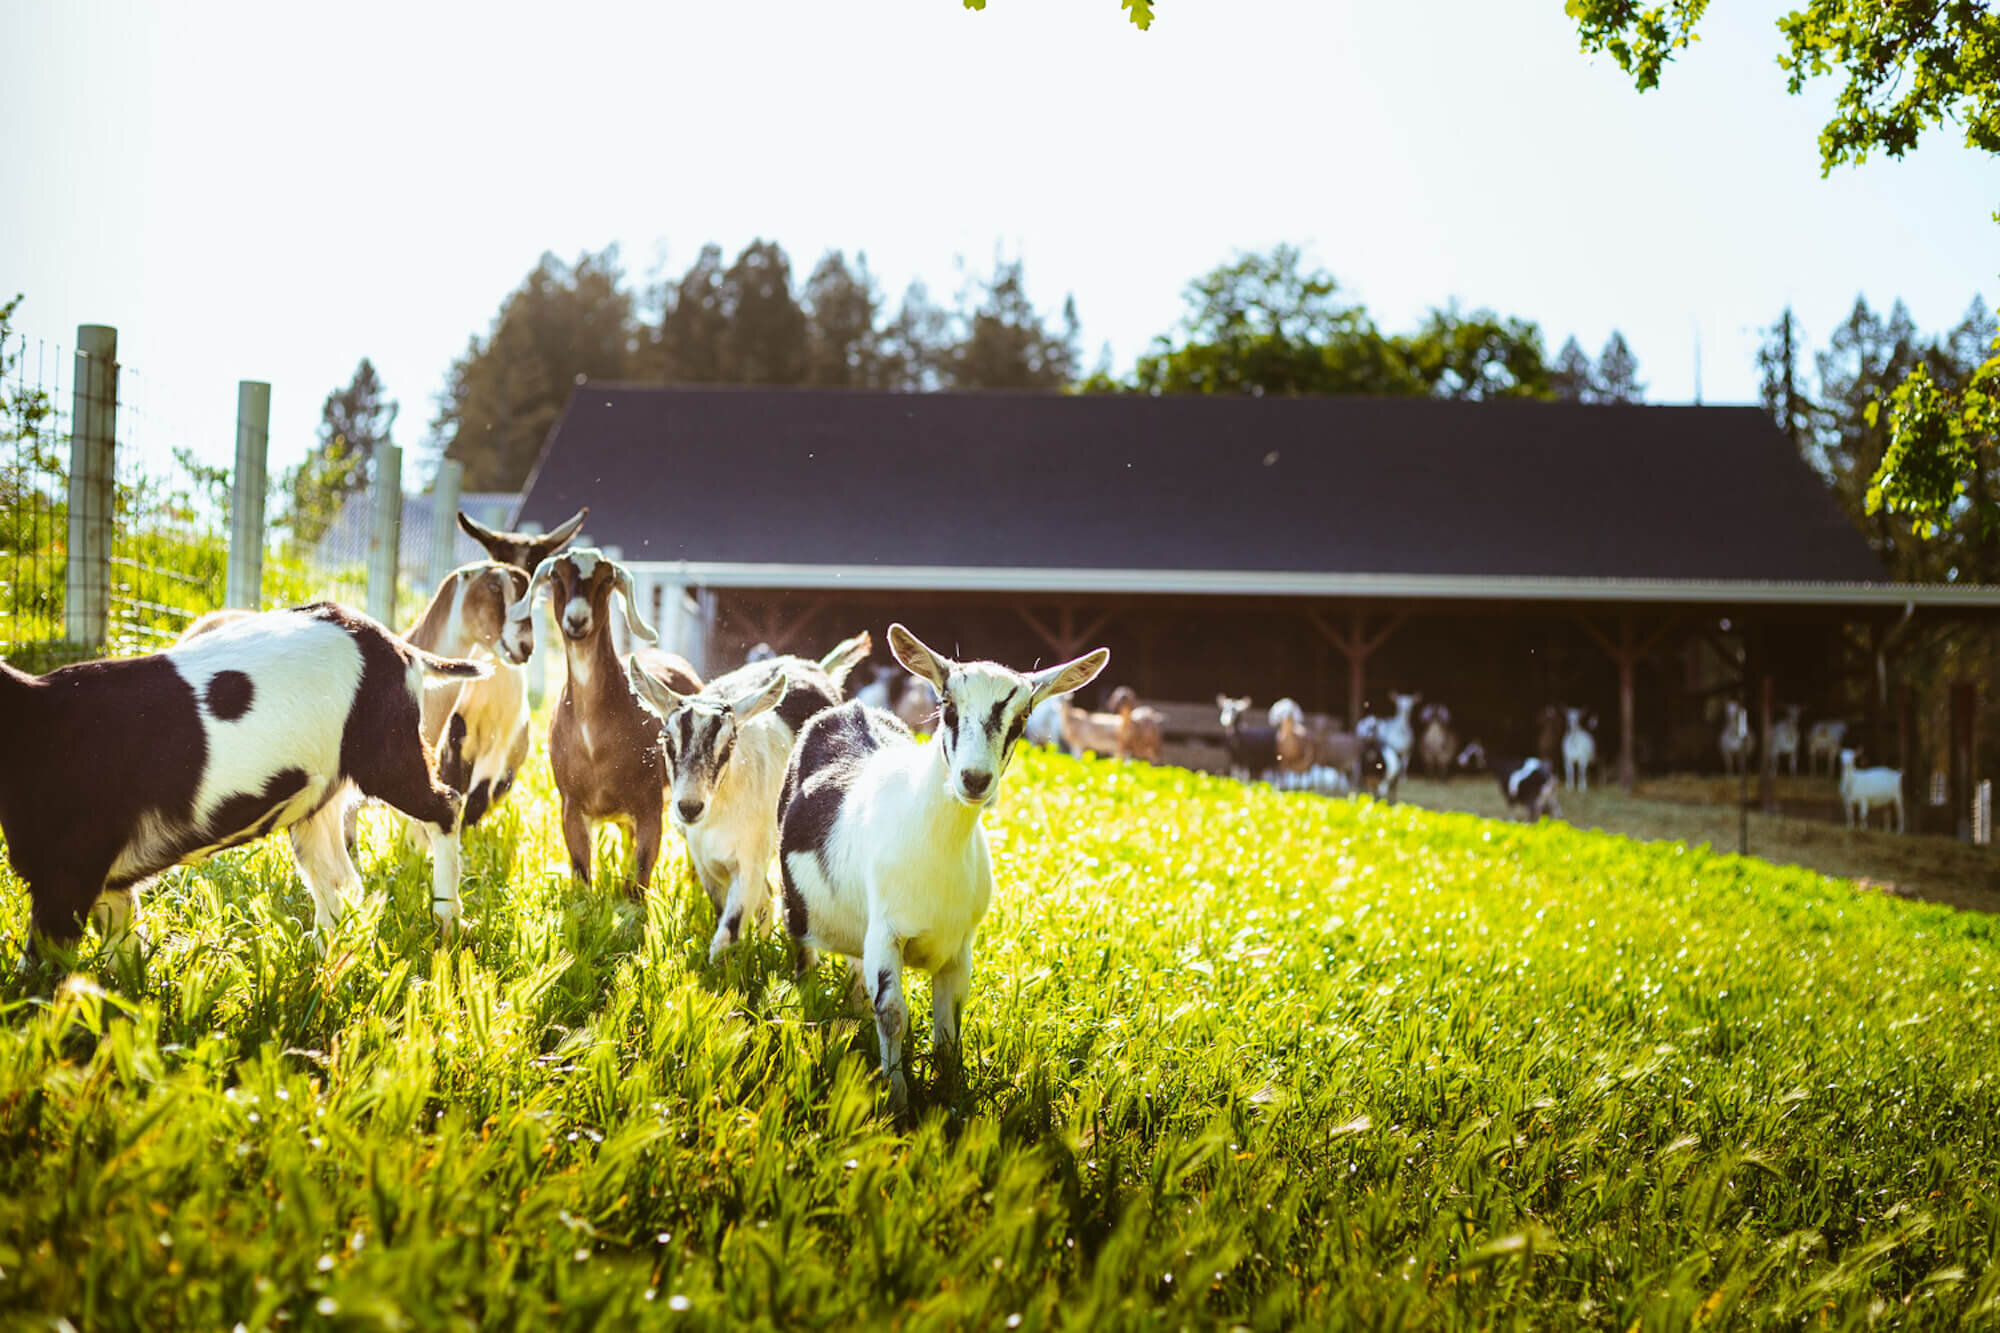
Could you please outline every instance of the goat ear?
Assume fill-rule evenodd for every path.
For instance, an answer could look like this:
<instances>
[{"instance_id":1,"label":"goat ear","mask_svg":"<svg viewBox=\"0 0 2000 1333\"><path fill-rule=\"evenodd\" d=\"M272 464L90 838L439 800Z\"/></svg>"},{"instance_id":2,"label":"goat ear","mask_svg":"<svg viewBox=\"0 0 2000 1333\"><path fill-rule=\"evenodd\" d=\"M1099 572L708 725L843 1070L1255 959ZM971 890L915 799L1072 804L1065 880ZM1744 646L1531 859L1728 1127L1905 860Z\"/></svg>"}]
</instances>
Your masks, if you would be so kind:
<instances>
[{"instance_id":1,"label":"goat ear","mask_svg":"<svg viewBox=\"0 0 2000 1333\"><path fill-rule=\"evenodd\" d=\"M764 688L745 693L729 703L729 708L737 724L741 725L776 706L785 697L789 684L786 673L781 668Z\"/></svg>"},{"instance_id":2,"label":"goat ear","mask_svg":"<svg viewBox=\"0 0 2000 1333\"><path fill-rule=\"evenodd\" d=\"M658 642L657 632L643 620L638 610L636 590L630 573L624 566L613 564L615 584L622 597L628 628L634 638L650 645Z\"/></svg>"},{"instance_id":3,"label":"goat ear","mask_svg":"<svg viewBox=\"0 0 2000 1333\"><path fill-rule=\"evenodd\" d=\"M685 698L666 684L645 671L634 653L626 658L628 677L641 704L663 719L684 704Z\"/></svg>"},{"instance_id":4,"label":"goat ear","mask_svg":"<svg viewBox=\"0 0 2000 1333\"><path fill-rule=\"evenodd\" d=\"M911 631L899 622L889 626L888 639L892 654L907 670L927 681L942 693L953 662L925 646Z\"/></svg>"},{"instance_id":5,"label":"goat ear","mask_svg":"<svg viewBox=\"0 0 2000 1333\"><path fill-rule=\"evenodd\" d=\"M1033 674L1029 678L1034 687L1033 704L1053 695L1071 693L1094 680L1108 663L1110 656L1109 649L1101 647L1072 661Z\"/></svg>"},{"instance_id":6,"label":"goat ear","mask_svg":"<svg viewBox=\"0 0 2000 1333\"><path fill-rule=\"evenodd\" d=\"M844 640L821 659L820 664L837 686L842 685L854 667L866 659L872 651L872 636L865 630L856 635Z\"/></svg>"},{"instance_id":7,"label":"goat ear","mask_svg":"<svg viewBox=\"0 0 2000 1333\"><path fill-rule=\"evenodd\" d=\"M526 590L520 598L508 607L507 616L509 620L519 620L529 618L532 612L532 605L539 588L552 574L556 557L550 557L539 563L529 580Z\"/></svg>"}]
</instances>

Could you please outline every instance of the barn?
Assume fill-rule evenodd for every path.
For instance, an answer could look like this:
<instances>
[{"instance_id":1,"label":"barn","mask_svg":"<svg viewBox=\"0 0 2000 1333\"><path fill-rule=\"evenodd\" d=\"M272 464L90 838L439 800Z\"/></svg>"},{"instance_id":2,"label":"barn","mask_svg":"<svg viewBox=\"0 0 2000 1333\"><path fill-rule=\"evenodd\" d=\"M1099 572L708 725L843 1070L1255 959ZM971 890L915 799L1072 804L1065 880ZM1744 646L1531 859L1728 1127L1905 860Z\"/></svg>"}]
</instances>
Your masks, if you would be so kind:
<instances>
[{"instance_id":1,"label":"barn","mask_svg":"<svg viewBox=\"0 0 2000 1333\"><path fill-rule=\"evenodd\" d=\"M1849 716L1882 754L1899 743L1890 687L1896 639L1917 616L1984 617L2000 606L2000 588L1894 584L1809 466L1762 412L1751 407L1617 406L1413 399L1094 396L997 393L918 395L799 388L585 385L575 390L526 486L517 522L542 529L589 505L585 540L615 551L631 570L665 643L709 671L733 664L753 642L814 654L846 634L901 619L933 644L1016 663L1049 662L1104 642L1114 653L1102 686L1129 683L1151 701L1290 696L1347 720L1384 707L1391 687L1451 703L1463 732L1499 745L1524 746L1544 704L1586 705L1605 719L1600 739L1628 784L1636 767L1713 767L1720 700L1802 704L1808 717Z\"/></svg>"}]
</instances>

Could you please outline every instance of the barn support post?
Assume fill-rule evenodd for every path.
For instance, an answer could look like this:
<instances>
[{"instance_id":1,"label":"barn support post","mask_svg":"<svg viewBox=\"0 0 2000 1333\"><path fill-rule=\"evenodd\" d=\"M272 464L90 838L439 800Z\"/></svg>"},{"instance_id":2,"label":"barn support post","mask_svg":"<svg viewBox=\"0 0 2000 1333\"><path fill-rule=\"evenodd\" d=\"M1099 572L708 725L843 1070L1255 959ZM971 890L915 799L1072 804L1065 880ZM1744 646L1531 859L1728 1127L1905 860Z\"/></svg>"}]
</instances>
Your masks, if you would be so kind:
<instances>
[{"instance_id":1,"label":"barn support post","mask_svg":"<svg viewBox=\"0 0 2000 1333\"><path fill-rule=\"evenodd\" d=\"M1319 612L1308 612L1308 619L1316 629L1346 660L1348 667L1347 717L1344 724L1351 730L1357 726L1362 715L1366 689L1366 665L1369 658L1384 644L1407 617L1408 611L1398 610L1390 613L1380 630L1372 636L1367 633L1368 611L1358 602L1349 605L1348 628L1344 634Z\"/></svg>"},{"instance_id":2,"label":"barn support post","mask_svg":"<svg viewBox=\"0 0 2000 1333\"><path fill-rule=\"evenodd\" d=\"M225 607L255 610L261 607L270 387L267 382L239 381L235 460L230 503L230 540L225 590Z\"/></svg>"},{"instance_id":3,"label":"barn support post","mask_svg":"<svg viewBox=\"0 0 2000 1333\"><path fill-rule=\"evenodd\" d=\"M1587 636L1611 658L1617 669L1619 690L1620 748L1618 763L1618 782L1628 795L1635 789L1637 768L1636 666L1656 650L1678 623L1670 616L1641 641L1631 612L1620 612L1618 619L1618 638L1614 641L1587 617L1578 615L1577 622Z\"/></svg>"},{"instance_id":4,"label":"barn support post","mask_svg":"<svg viewBox=\"0 0 2000 1333\"><path fill-rule=\"evenodd\" d=\"M1057 623L1053 626L1045 623L1024 605L1016 605L1015 611L1031 629L1057 656L1056 661L1068 661L1084 652L1086 643L1095 638L1110 619L1109 613L1097 614L1079 627L1074 607L1067 602L1058 607Z\"/></svg>"},{"instance_id":5,"label":"barn support post","mask_svg":"<svg viewBox=\"0 0 2000 1333\"><path fill-rule=\"evenodd\" d=\"M1766 670L1760 676L1760 754L1759 805L1764 814L1775 814L1778 810L1775 788L1776 769L1772 746L1774 699L1774 678Z\"/></svg>"},{"instance_id":6,"label":"barn support post","mask_svg":"<svg viewBox=\"0 0 2000 1333\"><path fill-rule=\"evenodd\" d=\"M119 384L116 329L106 325L79 325L77 331L73 385L64 612L66 640L94 652L103 648L108 638L110 570L114 524L115 437Z\"/></svg>"},{"instance_id":7,"label":"barn support post","mask_svg":"<svg viewBox=\"0 0 2000 1333\"><path fill-rule=\"evenodd\" d=\"M1973 795L1976 784L1975 757L1977 687L1972 681L1960 679L1952 682L1950 689L1950 725L1949 796L1954 822L1954 836L1962 841L1971 839L1973 829Z\"/></svg>"}]
</instances>

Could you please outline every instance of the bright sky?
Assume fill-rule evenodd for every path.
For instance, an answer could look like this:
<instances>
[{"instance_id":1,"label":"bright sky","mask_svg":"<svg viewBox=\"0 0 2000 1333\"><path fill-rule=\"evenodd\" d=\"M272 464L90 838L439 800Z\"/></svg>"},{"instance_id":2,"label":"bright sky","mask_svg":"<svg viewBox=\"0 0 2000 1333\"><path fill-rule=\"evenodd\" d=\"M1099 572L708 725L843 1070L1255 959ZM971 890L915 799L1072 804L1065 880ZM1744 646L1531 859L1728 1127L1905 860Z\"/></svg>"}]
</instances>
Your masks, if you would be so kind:
<instances>
[{"instance_id":1,"label":"bright sky","mask_svg":"<svg viewBox=\"0 0 2000 1333\"><path fill-rule=\"evenodd\" d=\"M1107 343L1119 370L1180 315L1183 284L1237 250L1300 242L1392 331L1452 297L1540 322L1551 353L1573 332L1594 356L1613 326L1626 332L1654 401L1691 400L1697 330L1705 401L1753 400L1757 333L1791 302L1816 346L1861 293L1881 308L1900 295L1926 332L1954 324L1976 290L2000 306L2000 165L1936 134L1912 156L1818 177L1816 137L1833 89L1788 98L1776 62L1778 4L1728 0L1711 12L1700 44L1642 97L1609 60L1583 58L1559 0L1401 4L1356 0L1161 0L1152 32L1131 30L1114 0L993 0L978 14L951 0L649 0L628 4L434 6L364 0L329 6L8 0L1 5L0 294L27 293L19 328L67 348L79 323L114 324L156 434L226 460L238 378L273 383L272 474L304 453L325 397L368 355L404 406L396 438L408 451L421 442L448 365L545 249L566 257L618 241L633 280L683 268L710 239L730 254L757 235L783 243L800 277L825 248L865 249L892 302L912 276L949 298L960 259L983 273L999 248L1024 255L1030 294L1051 311L1075 294L1089 364Z\"/></svg>"}]
</instances>

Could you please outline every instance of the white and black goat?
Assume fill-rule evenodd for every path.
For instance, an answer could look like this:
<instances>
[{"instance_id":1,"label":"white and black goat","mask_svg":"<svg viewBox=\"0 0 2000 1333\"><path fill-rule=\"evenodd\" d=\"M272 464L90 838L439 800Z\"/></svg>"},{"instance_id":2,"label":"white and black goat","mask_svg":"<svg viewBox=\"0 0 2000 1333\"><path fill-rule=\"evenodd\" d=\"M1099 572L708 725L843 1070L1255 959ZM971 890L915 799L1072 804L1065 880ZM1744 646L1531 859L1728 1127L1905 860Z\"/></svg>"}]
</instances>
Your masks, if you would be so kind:
<instances>
[{"instance_id":1,"label":"white and black goat","mask_svg":"<svg viewBox=\"0 0 2000 1333\"><path fill-rule=\"evenodd\" d=\"M629 676L641 703L659 716L670 795L666 805L670 821L684 837L695 872L719 917L708 955L712 964L740 938L745 921L770 921L770 868L778 846L777 803L786 765L799 730L813 716L840 703L845 676L872 648L866 632L844 642L818 662L790 655L762 658L712 680L693 693L679 692L632 664Z\"/></svg>"},{"instance_id":2,"label":"white and black goat","mask_svg":"<svg viewBox=\"0 0 2000 1333\"><path fill-rule=\"evenodd\" d=\"M630 573L594 548L577 548L540 562L523 597L508 610L510 619L527 620L543 587L550 589L565 653L566 677L550 721L549 760L561 803L563 837L573 873L587 885L592 878L592 831L598 823L612 823L628 829L633 840L636 890L647 887L661 846L664 775L658 715L638 700L612 640L609 601L615 592L622 598L628 631L636 642L652 644L658 636L640 617ZM674 655L648 649L633 653L641 668L683 694L696 692L702 684L688 663Z\"/></svg>"},{"instance_id":3,"label":"white and black goat","mask_svg":"<svg viewBox=\"0 0 2000 1333\"><path fill-rule=\"evenodd\" d=\"M1419 693L1408 694L1391 692L1390 699L1394 708L1393 716L1381 720L1377 733L1378 739L1386 746L1396 750L1405 770L1414 758L1416 737L1412 713L1423 696Z\"/></svg>"},{"instance_id":4,"label":"white and black goat","mask_svg":"<svg viewBox=\"0 0 2000 1333\"><path fill-rule=\"evenodd\" d=\"M1456 760L1457 766L1467 770L1486 768L1495 775L1510 815L1518 814L1526 822L1536 822L1545 814L1559 818L1563 816L1558 801L1558 793L1561 783L1554 768L1538 756L1490 759L1481 745L1476 740L1466 746Z\"/></svg>"},{"instance_id":5,"label":"white and black goat","mask_svg":"<svg viewBox=\"0 0 2000 1333\"><path fill-rule=\"evenodd\" d=\"M1871 809L1876 806L1893 807L1896 816L1895 831L1900 834L1906 830L1902 772L1886 767L1856 768L1857 751L1845 747L1839 754L1839 788L1849 828L1866 827Z\"/></svg>"},{"instance_id":6,"label":"white and black goat","mask_svg":"<svg viewBox=\"0 0 2000 1333\"><path fill-rule=\"evenodd\" d=\"M894 716L852 701L809 720L793 752L780 794L781 860L786 924L807 966L815 949L860 959L860 978L873 1007L883 1068L898 1108L908 1101L903 1045L910 1020L901 975L910 966L932 975L934 1056L957 1053L960 1012L969 992L974 941L996 887L981 814L998 798L1002 776L1031 711L1040 701L1087 685L1110 659L1103 647L1067 663L1025 675L991 662L958 663L931 651L899 623L889 629L889 647L898 660L937 689L943 704L936 734L921 746Z\"/></svg>"},{"instance_id":7,"label":"white and black goat","mask_svg":"<svg viewBox=\"0 0 2000 1333\"><path fill-rule=\"evenodd\" d=\"M1842 720L1824 719L1813 724L1808 733L1809 774L1818 775L1820 759L1825 758L1828 776L1837 776L1839 751L1843 748L1849 724Z\"/></svg>"},{"instance_id":8,"label":"white and black goat","mask_svg":"<svg viewBox=\"0 0 2000 1333\"><path fill-rule=\"evenodd\" d=\"M509 792L530 747L530 716L525 665L534 651L532 617L510 618L507 611L526 591L530 574L508 563L489 561L462 566L446 578L404 639L436 655L494 661L494 672L482 681L428 686L423 702L423 735L436 754L440 779L465 796L461 828L470 828Z\"/></svg>"},{"instance_id":9,"label":"white and black goat","mask_svg":"<svg viewBox=\"0 0 2000 1333\"><path fill-rule=\"evenodd\" d=\"M458 794L439 782L421 732L421 699L426 675L469 680L487 674L484 664L438 657L413 647L358 612L326 603L215 620L192 637L158 654L77 664L34 678L0 663L0 734L6 737L7 762L0 766L0 822L14 867L29 887L33 931L58 942L76 938L88 913L110 944L127 947L138 885L162 870L289 828L298 866L315 902L315 925L324 932L338 922L360 882L343 837L344 793L350 784L424 824L433 856L433 912L448 933L459 919Z\"/></svg>"},{"instance_id":10,"label":"white and black goat","mask_svg":"<svg viewBox=\"0 0 2000 1333\"><path fill-rule=\"evenodd\" d=\"M1390 804L1396 800L1401 780L1407 770L1407 755L1384 738L1392 719L1382 719L1371 716L1363 716L1355 732L1358 747L1356 791L1365 791Z\"/></svg>"},{"instance_id":11,"label":"white and black goat","mask_svg":"<svg viewBox=\"0 0 2000 1333\"><path fill-rule=\"evenodd\" d=\"M1744 705L1734 700L1726 700L1724 704L1724 720L1718 739L1718 745L1725 772L1732 775L1746 772L1756 745L1749 726L1749 714Z\"/></svg>"},{"instance_id":12,"label":"white and black goat","mask_svg":"<svg viewBox=\"0 0 2000 1333\"><path fill-rule=\"evenodd\" d=\"M1589 771L1597 759L1597 746L1593 733L1599 723L1596 717L1580 707L1564 708L1565 730L1561 745L1564 774L1569 789L1574 792L1588 790Z\"/></svg>"},{"instance_id":13,"label":"white and black goat","mask_svg":"<svg viewBox=\"0 0 2000 1333\"><path fill-rule=\"evenodd\" d=\"M1251 698L1217 695L1216 700L1218 713L1230 759L1231 775L1246 781L1264 779L1277 767L1277 734L1274 728L1247 723L1244 719L1251 707Z\"/></svg>"}]
</instances>

